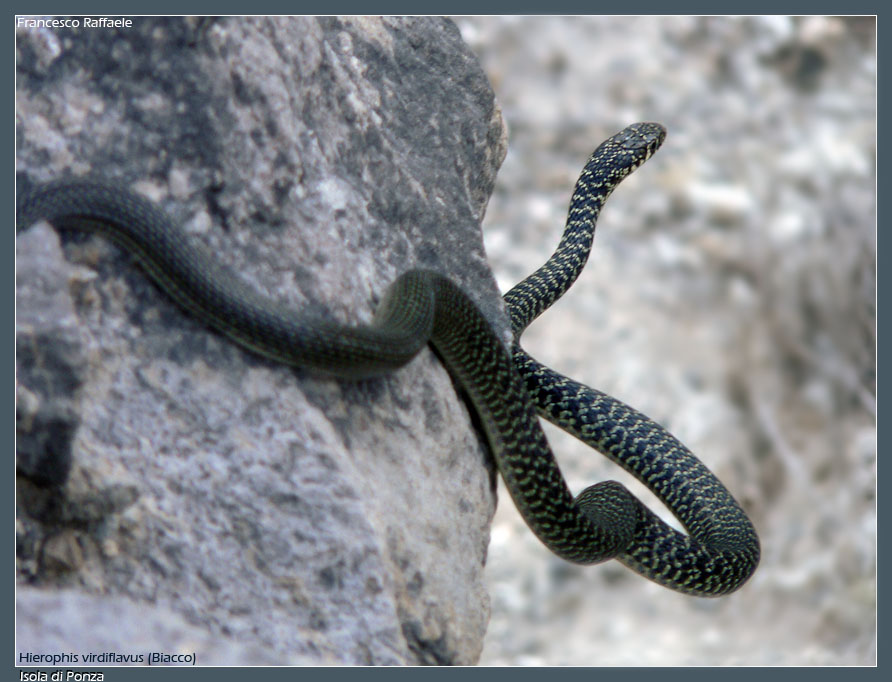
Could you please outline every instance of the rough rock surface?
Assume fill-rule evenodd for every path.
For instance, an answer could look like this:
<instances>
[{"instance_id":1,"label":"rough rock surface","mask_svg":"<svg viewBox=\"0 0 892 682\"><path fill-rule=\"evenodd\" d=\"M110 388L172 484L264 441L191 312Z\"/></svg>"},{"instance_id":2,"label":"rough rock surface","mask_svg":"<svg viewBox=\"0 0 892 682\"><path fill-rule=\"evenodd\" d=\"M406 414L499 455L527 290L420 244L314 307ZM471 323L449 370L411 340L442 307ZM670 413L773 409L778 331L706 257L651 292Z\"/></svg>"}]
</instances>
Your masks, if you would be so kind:
<instances>
[{"instance_id":1,"label":"rough rock surface","mask_svg":"<svg viewBox=\"0 0 892 682\"><path fill-rule=\"evenodd\" d=\"M483 224L488 256L503 290L537 267L558 240L572 186L591 149L607 136L636 120L657 120L669 129L665 146L612 195L601 217L590 262L576 286L524 336L524 345L541 361L626 401L666 425L717 473L749 511L762 537L762 563L750 582L737 593L714 601L684 597L642 580L613 561L598 567L573 567L552 557L534 540L510 505L498 505L488 565L493 611L481 664L626 665L871 665L876 661L877 531L876 502L876 23L873 17L675 17L482 17L457 20L492 81L510 132L509 150ZM548 435L574 491L624 472L552 429Z\"/></svg>"},{"instance_id":2,"label":"rough rock surface","mask_svg":"<svg viewBox=\"0 0 892 682\"><path fill-rule=\"evenodd\" d=\"M40 643L47 599L64 614L43 643L90 644L94 624L107 618L103 636L109 647L127 651L131 629L110 624L139 613L158 626L157 644L183 649L197 637L224 638L246 647L231 656L212 646L202 662L251 662L251 651L264 650L257 662L473 664L479 655L490 609L482 575L495 500L490 462L448 375L429 350L389 378L350 383L287 368L246 352L181 312L117 249L99 238L62 235L40 224L18 238L19 479L17 532L20 586L18 601L19 646ZM387 285L404 269L419 265L446 272L472 294L499 330L508 328L483 252L479 224L506 146L502 122L487 80L451 22L439 19L138 19L124 30L21 29L18 34L18 177L21 184L92 171L120 181L160 203L226 265L260 291L327 318L367 322Z\"/></svg>"},{"instance_id":3,"label":"rough rock surface","mask_svg":"<svg viewBox=\"0 0 892 682\"><path fill-rule=\"evenodd\" d=\"M285 657L250 642L246 643L226 636L211 635L207 630L188 624L182 616L170 610L116 596L96 596L73 590L43 590L31 587L19 587L19 599L28 607L18 610L18 651L49 655L74 654L79 658L60 661L62 667L86 665L92 668L102 668L108 665L150 664L152 654L194 656L196 666L208 664L236 666L254 665L317 664L319 659L309 656L293 656ZM192 665L190 660L174 659L160 664ZM71 623L76 623L81 628L76 639L72 637ZM98 658L90 659L89 654L96 654Z\"/></svg>"}]
</instances>

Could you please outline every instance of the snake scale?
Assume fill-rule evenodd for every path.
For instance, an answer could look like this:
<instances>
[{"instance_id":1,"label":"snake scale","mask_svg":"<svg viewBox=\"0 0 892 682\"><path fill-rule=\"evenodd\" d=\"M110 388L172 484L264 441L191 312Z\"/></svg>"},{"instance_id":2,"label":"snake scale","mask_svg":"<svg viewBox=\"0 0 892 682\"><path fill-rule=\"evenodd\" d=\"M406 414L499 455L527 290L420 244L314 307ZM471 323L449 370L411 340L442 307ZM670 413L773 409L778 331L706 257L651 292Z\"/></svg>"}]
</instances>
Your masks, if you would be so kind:
<instances>
[{"instance_id":1,"label":"snake scale","mask_svg":"<svg viewBox=\"0 0 892 682\"><path fill-rule=\"evenodd\" d=\"M277 361L352 379L391 373L407 363L429 342L465 391L479 416L499 470L518 509L529 527L552 552L569 561L588 565L615 558L650 579L675 590L701 596L714 596L734 591L746 581L759 563L759 542L750 520L726 489L683 445L657 424L613 398L568 379L535 362L517 344L522 330L570 287L587 261L596 221L604 201L621 180L647 160L662 143L666 131L656 123L631 125L596 148L575 187L565 231L558 248L546 264L505 295L515 340L510 352L468 296L446 276L420 268L403 273L387 289L370 325L345 325L307 316L258 294L222 267L151 202L125 188L88 178L61 179L20 193L17 203L17 229L24 229L43 218L58 228L99 232L133 256L158 286L186 311L245 347ZM588 443L635 475L662 499L688 530L687 536L670 528L618 482L604 480L572 497L538 421L539 414Z\"/></svg>"}]
</instances>

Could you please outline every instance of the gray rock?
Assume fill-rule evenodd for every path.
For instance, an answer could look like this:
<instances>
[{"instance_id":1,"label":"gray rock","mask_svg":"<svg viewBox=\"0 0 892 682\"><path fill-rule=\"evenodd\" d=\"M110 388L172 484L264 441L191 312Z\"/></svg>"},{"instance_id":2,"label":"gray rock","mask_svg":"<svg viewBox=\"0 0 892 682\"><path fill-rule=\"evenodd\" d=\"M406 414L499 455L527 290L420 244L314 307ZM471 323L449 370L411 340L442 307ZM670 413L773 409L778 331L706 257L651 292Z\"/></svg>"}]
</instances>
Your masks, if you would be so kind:
<instances>
[{"instance_id":1,"label":"gray rock","mask_svg":"<svg viewBox=\"0 0 892 682\"><path fill-rule=\"evenodd\" d=\"M73 438L79 423L79 417L73 401L83 381L84 367L87 361L74 307L67 291L67 282L75 269L63 260L56 234L44 223L23 234L17 245L17 357L20 368L17 390L17 463L19 470L33 479L53 485L65 483L71 467Z\"/></svg>"},{"instance_id":2,"label":"gray rock","mask_svg":"<svg viewBox=\"0 0 892 682\"><path fill-rule=\"evenodd\" d=\"M89 646L95 623L104 622L103 643L126 652L130 628L119 623L143 612L164 631L171 612L196 631L245 645L234 660L366 664L475 663L490 611L482 574L495 502L491 462L448 375L429 350L389 378L350 383L283 367L239 348L186 315L153 286L124 253L98 238L55 233L44 225L23 232L19 240L19 418L18 553L20 582L37 584L53 596L20 594L19 649L46 636L72 647ZM388 283L412 266L446 272L472 296L500 331L509 329L482 247L479 224L505 149L505 132L487 80L451 22L438 19L136 19L132 28L117 31L28 29L18 32L17 128L19 184L90 172L124 183L158 202L238 276L270 296L332 320L367 323ZM31 616L48 607L66 614L46 633L47 620ZM157 646L173 646L178 636L158 635Z\"/></svg>"},{"instance_id":3,"label":"gray rock","mask_svg":"<svg viewBox=\"0 0 892 682\"><path fill-rule=\"evenodd\" d=\"M18 650L31 654L32 658L16 662L68 667L82 665L94 668L112 665L191 665L191 659L179 657L194 657L195 665L256 665L315 664L319 660L311 657L282 657L254 645L218 635L211 637L207 631L189 624L178 614L170 610L132 601L120 596L95 596L72 590L47 591L27 587L17 590L17 618ZM77 642L73 642L70 623L77 623L82 627ZM64 654L70 658L62 660L33 657L57 656ZM172 660L160 657L178 656Z\"/></svg>"}]
</instances>

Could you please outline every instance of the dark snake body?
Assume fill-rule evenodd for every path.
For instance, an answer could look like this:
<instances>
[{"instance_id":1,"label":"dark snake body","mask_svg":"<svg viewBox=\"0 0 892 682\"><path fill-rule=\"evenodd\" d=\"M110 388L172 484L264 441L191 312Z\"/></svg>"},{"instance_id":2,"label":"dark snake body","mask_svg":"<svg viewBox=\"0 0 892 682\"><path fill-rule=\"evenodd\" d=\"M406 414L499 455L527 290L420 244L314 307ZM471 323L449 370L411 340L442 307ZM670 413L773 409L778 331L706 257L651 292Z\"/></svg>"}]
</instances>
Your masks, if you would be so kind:
<instances>
[{"instance_id":1,"label":"dark snake body","mask_svg":"<svg viewBox=\"0 0 892 682\"><path fill-rule=\"evenodd\" d=\"M597 450L635 476L662 500L688 530L688 536L671 528L643 505L633 541L616 559L658 583L679 591L702 596L716 596L732 591L745 582L759 564L760 546L755 529L744 511L720 481L688 449L660 425L615 398L567 378L537 362L520 347L519 339L526 327L573 285L588 259L601 206L621 179L651 155L642 156L641 149L657 148L665 139L665 130L657 124L634 124L604 143L612 149L597 148L579 178L571 200L566 226L557 250L545 264L504 295L515 339L513 358L540 415Z\"/></svg>"},{"instance_id":2,"label":"dark snake body","mask_svg":"<svg viewBox=\"0 0 892 682\"><path fill-rule=\"evenodd\" d=\"M42 218L59 227L99 232L133 255L162 290L187 311L245 347L275 360L349 378L358 378L391 372L408 362L429 341L453 375L465 389L479 415L499 469L518 508L531 530L558 556L577 563L596 563L615 557L657 582L681 591L708 596L730 592L745 582L758 562L758 541L748 519L718 481L689 453L657 425L613 399L576 384L536 364L518 349L513 358L471 300L447 277L422 269L405 272L389 287L369 326L348 326L306 316L263 297L221 267L150 202L128 190L92 180L70 179L50 183L18 197L16 226L22 230ZM549 263L506 296L516 336L570 286L585 262L600 205L619 181L651 155L665 134L657 124L636 124L601 145L577 185L568 226L591 224L588 237L583 229L567 235ZM539 425L536 409L626 466L665 500L693 534L690 541L661 522L622 485L608 480L585 489L574 501Z\"/></svg>"}]
</instances>

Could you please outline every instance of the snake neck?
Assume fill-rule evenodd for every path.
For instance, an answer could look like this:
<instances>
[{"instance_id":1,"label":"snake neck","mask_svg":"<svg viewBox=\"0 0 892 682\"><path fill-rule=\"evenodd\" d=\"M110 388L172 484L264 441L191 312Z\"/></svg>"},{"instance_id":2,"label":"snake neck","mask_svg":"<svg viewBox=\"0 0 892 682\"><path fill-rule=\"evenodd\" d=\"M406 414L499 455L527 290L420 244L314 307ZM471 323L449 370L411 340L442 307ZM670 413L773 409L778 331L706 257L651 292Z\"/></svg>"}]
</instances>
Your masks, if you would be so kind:
<instances>
[{"instance_id":1,"label":"snake neck","mask_svg":"<svg viewBox=\"0 0 892 682\"><path fill-rule=\"evenodd\" d=\"M504 297L511 320L513 334L517 340L529 324L561 297L577 279L588 259L592 245L596 224L605 201L622 181L652 156L665 140L666 130L662 125L654 123L637 123L627 127L598 146L587 162L574 187L564 231L558 247L546 263L506 293Z\"/></svg>"}]
</instances>

